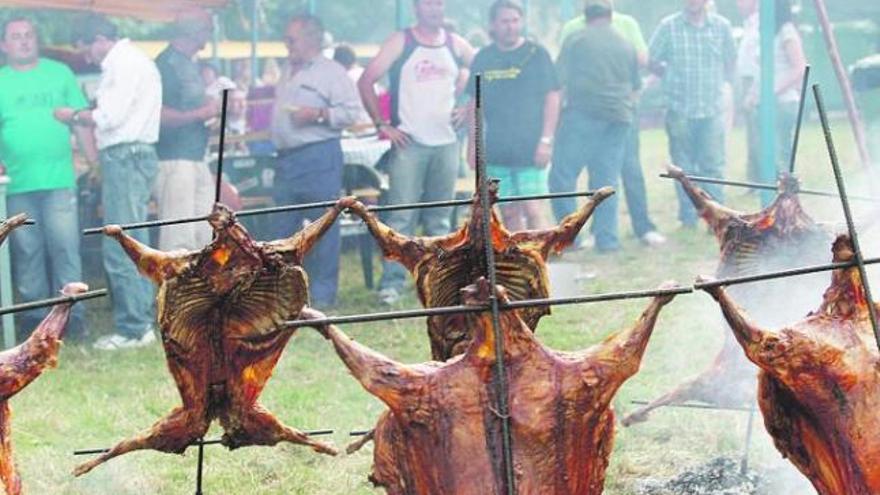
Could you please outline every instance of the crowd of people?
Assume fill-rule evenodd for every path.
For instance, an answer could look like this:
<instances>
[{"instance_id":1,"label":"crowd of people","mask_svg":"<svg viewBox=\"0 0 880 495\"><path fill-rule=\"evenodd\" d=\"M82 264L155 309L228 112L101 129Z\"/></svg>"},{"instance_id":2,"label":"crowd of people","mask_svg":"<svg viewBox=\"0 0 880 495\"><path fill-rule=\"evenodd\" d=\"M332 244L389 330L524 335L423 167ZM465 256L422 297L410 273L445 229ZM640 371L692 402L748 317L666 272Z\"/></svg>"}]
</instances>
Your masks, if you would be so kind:
<instances>
[{"instance_id":1,"label":"crowd of people","mask_svg":"<svg viewBox=\"0 0 880 495\"><path fill-rule=\"evenodd\" d=\"M343 130L366 119L392 146L384 165L389 179L387 203L412 203L453 199L462 159L474 165L475 145L461 129L472 128L476 75L480 74L485 124L485 158L490 176L501 179L502 196L574 191L584 169L591 189L622 184L635 235L649 247L666 241L650 218L640 155L639 99L643 86L659 80L667 101L666 122L670 159L689 173L721 178L725 167L724 86L737 88L750 132L749 150L758 149L755 114L760 84L757 0L737 0L744 19L744 35L737 46L728 20L710 10L710 0L682 0L682 9L662 21L647 43L636 19L616 11L611 0L585 0L583 13L562 27L561 48L555 61L546 47L525 37L525 9L515 0L494 0L489 10L489 44L476 51L467 40L450 30L443 0L413 0L416 24L391 35L363 70L350 49L338 49L334 60L324 55L325 28L319 18L307 14L291 18L283 35L289 56L275 76L270 131L276 157L273 198L276 204L309 203L337 198L342 188L343 154L340 142ZM36 23L26 18L13 18L0 26L7 65L0 70L0 159L10 180L7 202L10 213L26 212L38 222L11 235L15 288L24 302L49 297L66 283L82 279L76 188L70 145L73 134L88 162L100 169L103 222L121 224L145 221L153 199L160 219L207 215L213 200L213 180L208 164L210 126L220 113L219 92L206 91L206 80L219 76L195 58L212 36L210 13L195 9L179 14L169 46L152 61L103 16L90 16L72 26L74 46L102 71L93 103L88 102L69 67L41 56ZM145 346L154 340L153 290L115 242L102 245L103 264L111 290L114 333L94 342L99 350ZM781 113L779 139L788 143L805 59L788 0L777 0L776 93ZM335 305L339 270L340 231L334 226L307 259L312 303L321 308ZM386 218L387 225L404 234L444 235L451 230L449 210L396 210ZM603 253L620 249L617 198L606 201L596 212L592 228L595 251ZM161 229L157 247L162 250L199 249L211 240L208 224L193 223ZM550 222L539 202L502 206L503 219L511 229L543 228ZM400 297L407 277L401 266L387 261L379 286L379 300L391 304ZM273 219L276 238L289 236L322 212L289 213ZM684 229L696 227L696 212L680 192L679 218ZM557 199L551 209L557 221L575 209L574 199ZM32 328L42 313L25 313L22 326ZM71 334L82 332L82 314L73 314ZM149 243L147 231L131 232L140 242ZM379 89L387 87L387 105ZM720 187L708 191L720 199ZM242 103L247 93L235 93Z\"/></svg>"}]
</instances>

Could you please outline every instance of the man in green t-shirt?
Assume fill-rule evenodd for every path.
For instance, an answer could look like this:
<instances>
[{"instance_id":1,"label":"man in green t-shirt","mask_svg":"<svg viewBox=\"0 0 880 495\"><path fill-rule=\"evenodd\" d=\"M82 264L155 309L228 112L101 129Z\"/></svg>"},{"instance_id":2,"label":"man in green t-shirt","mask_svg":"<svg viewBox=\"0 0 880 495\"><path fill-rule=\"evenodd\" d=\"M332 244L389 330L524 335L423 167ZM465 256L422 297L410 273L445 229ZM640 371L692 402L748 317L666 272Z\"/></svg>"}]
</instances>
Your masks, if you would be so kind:
<instances>
[{"instance_id":1,"label":"man in green t-shirt","mask_svg":"<svg viewBox=\"0 0 880 495\"><path fill-rule=\"evenodd\" d=\"M27 213L37 224L18 229L11 234L10 243L14 262L12 266L17 291L23 302L47 298L56 294L67 283L81 280L77 195L72 156L70 128L53 118L54 109L61 106L82 108L88 105L71 70L63 64L39 57L36 27L29 19L13 18L2 25L0 48L7 58L8 65L0 69L0 160L9 179L7 206L10 214ZM46 314L46 310L36 310L19 315L20 329L30 332ZM67 335L74 337L82 337L82 309L75 306ZM85 150L93 149L88 133L81 132Z\"/></svg>"},{"instance_id":2,"label":"man in green t-shirt","mask_svg":"<svg viewBox=\"0 0 880 495\"><path fill-rule=\"evenodd\" d=\"M649 215L646 189L640 156L640 127L638 121L638 106L636 106L636 114L630 135L627 140L621 174L621 179L630 218L634 233L645 245L656 246L665 243L666 238L658 232ZM611 22L611 28L632 45L636 52L640 67L646 67L648 59L647 44L637 20L633 17L614 10ZM564 46L566 42L588 28L587 18L582 14L564 24L560 34L561 45Z\"/></svg>"}]
</instances>

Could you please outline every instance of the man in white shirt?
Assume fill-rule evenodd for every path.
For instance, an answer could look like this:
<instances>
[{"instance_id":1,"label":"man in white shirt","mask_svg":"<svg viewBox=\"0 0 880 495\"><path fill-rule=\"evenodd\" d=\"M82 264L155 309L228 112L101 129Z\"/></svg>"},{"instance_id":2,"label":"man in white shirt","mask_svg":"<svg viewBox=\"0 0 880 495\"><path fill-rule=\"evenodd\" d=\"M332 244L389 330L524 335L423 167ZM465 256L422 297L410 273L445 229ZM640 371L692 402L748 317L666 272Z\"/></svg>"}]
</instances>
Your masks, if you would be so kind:
<instances>
[{"instance_id":1,"label":"man in white shirt","mask_svg":"<svg viewBox=\"0 0 880 495\"><path fill-rule=\"evenodd\" d=\"M56 110L57 119L74 124L94 127L102 175L102 201L105 224L122 224L145 221L152 188L157 174L158 162L155 145L158 139L162 104L162 89L160 75L153 61L126 39L118 37L116 26L103 17L91 15L75 26L73 40L76 47L84 53L89 61L100 65L102 73L96 95L96 107L92 110L76 111L66 108ZM113 312L116 333L97 340L95 348L107 350L147 345L156 339L153 333L153 288L149 281L142 278L116 241L105 239L103 246L104 266L112 292ZM148 230L135 230L130 234L144 244L149 242Z\"/></svg>"}]
</instances>

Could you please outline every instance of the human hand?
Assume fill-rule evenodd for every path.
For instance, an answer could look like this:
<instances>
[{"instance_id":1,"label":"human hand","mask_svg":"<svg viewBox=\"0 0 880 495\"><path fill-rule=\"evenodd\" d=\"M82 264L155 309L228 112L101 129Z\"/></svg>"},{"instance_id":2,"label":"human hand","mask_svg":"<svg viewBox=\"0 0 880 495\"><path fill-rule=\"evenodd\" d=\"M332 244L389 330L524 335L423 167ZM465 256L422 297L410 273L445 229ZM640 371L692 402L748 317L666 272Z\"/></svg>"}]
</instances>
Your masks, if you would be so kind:
<instances>
[{"instance_id":1,"label":"human hand","mask_svg":"<svg viewBox=\"0 0 880 495\"><path fill-rule=\"evenodd\" d=\"M399 148L406 148L411 143L411 139L408 135L397 128L388 124L382 124L379 129L393 144L395 146Z\"/></svg>"},{"instance_id":2,"label":"human hand","mask_svg":"<svg viewBox=\"0 0 880 495\"><path fill-rule=\"evenodd\" d=\"M318 121L322 114L322 109L313 107L298 107L292 111L292 119L296 126L303 126L313 124Z\"/></svg>"},{"instance_id":3,"label":"human hand","mask_svg":"<svg viewBox=\"0 0 880 495\"><path fill-rule=\"evenodd\" d=\"M453 126L457 129L464 127L467 122L468 112L468 108L464 106L460 107L457 107L453 109L451 117L451 122Z\"/></svg>"},{"instance_id":4,"label":"human hand","mask_svg":"<svg viewBox=\"0 0 880 495\"><path fill-rule=\"evenodd\" d=\"M74 115L76 111L70 107L59 107L54 110L53 114L56 120L68 124L72 122Z\"/></svg>"}]
</instances>

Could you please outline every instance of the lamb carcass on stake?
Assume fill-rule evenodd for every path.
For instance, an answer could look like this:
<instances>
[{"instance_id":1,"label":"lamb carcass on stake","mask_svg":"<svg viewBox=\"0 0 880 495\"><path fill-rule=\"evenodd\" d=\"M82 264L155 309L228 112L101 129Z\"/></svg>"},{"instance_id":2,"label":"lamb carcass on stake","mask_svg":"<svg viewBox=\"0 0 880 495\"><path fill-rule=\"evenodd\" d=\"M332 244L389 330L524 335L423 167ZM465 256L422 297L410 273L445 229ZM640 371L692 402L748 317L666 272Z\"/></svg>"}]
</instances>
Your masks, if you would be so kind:
<instances>
[{"instance_id":1,"label":"lamb carcass on stake","mask_svg":"<svg viewBox=\"0 0 880 495\"><path fill-rule=\"evenodd\" d=\"M781 176L778 183L779 194L773 203L758 213L750 214L742 213L723 206L691 182L679 168L670 165L668 174L678 180L701 216L713 231L720 245L721 254L716 273L717 278L726 278L752 275L824 262L829 236L803 209L798 199L799 181L790 175ZM625 417L621 422L626 426L646 420L651 411L660 407L694 401L725 407L742 407L753 403L756 389L755 369L743 356L730 333L725 332L721 350L707 370ZM809 311L806 299L794 296L784 280L735 287L730 290L737 301L756 315L760 315L762 323L779 324L799 318Z\"/></svg>"},{"instance_id":2,"label":"lamb carcass on stake","mask_svg":"<svg viewBox=\"0 0 880 495\"><path fill-rule=\"evenodd\" d=\"M22 491L21 481L14 462L11 434L11 411L9 400L36 379L45 369L56 367L58 355L73 303L66 303L55 306L24 343L0 353L0 479L3 483L6 495L19 495ZM27 217L21 213L0 224L0 245L12 230L23 224ZM72 296L88 291L88 286L80 283L69 283L62 289L63 296Z\"/></svg>"},{"instance_id":3,"label":"lamb carcass on stake","mask_svg":"<svg viewBox=\"0 0 880 495\"><path fill-rule=\"evenodd\" d=\"M332 342L337 353L356 379L391 409L380 418L375 433L374 465L371 480L392 495L488 495L505 493L506 482L503 474L501 424L496 412L496 352L491 313L468 316L472 338L464 354L443 363L433 362L417 365L402 365L358 344L332 325L317 328ZM604 342L576 354L553 351L540 344L517 310L502 311L500 321L508 382L514 468L519 494L595 495L601 493L613 441L614 415L610 402L623 382L636 373L661 308L672 300L672 296L656 297L633 328L608 337ZM461 291L466 305L487 305L491 291L489 282L484 277ZM500 284L495 290L501 305L510 301L507 291ZM323 317L319 312L306 307L300 317L305 320Z\"/></svg>"},{"instance_id":4,"label":"lamb carcass on stake","mask_svg":"<svg viewBox=\"0 0 880 495\"><path fill-rule=\"evenodd\" d=\"M116 238L141 272L159 285L158 299L159 323L167 363L182 400L182 405L156 423L144 434L119 443L108 452L76 468L75 475L81 475L112 458L136 450L149 449L172 453L183 453L187 447L204 435L216 418L224 429L222 443L229 448L287 442L310 446L317 452L336 455L335 449L283 424L259 404L258 399L294 330L284 326L283 322L295 318L307 303L307 276L301 265L305 256L353 199L344 198L314 223L287 239L268 242L255 242L229 209L220 204L215 205L209 219L216 238L200 252L161 252L139 243L116 226L105 227L105 233Z\"/></svg>"},{"instance_id":5,"label":"lamb carcass on stake","mask_svg":"<svg viewBox=\"0 0 880 495\"><path fill-rule=\"evenodd\" d=\"M719 303L736 339L748 359L759 367L759 403L766 426L778 450L792 462L812 483L819 495L875 495L880 493L880 414L880 357L870 321L868 303L858 268L834 270L820 307L798 322L773 330L753 321L725 290L720 288L707 289ZM833 243L834 262L853 261L854 253L849 237L841 236Z\"/></svg>"},{"instance_id":6,"label":"lamb carcass on stake","mask_svg":"<svg viewBox=\"0 0 880 495\"><path fill-rule=\"evenodd\" d=\"M380 246L385 257L403 264L414 276L419 298L424 307L443 307L461 304L460 290L486 274L485 246L482 222L483 210L479 195L475 193L470 219L460 228L447 236L437 237L408 237L393 230L381 222L360 203L356 204L351 211L362 218ZM494 209L490 213L491 243L494 249L498 283L504 286L512 300L547 298L549 294L546 262L551 253L558 253L571 244L599 204L614 193L613 188L607 187L598 191L576 212L568 216L555 228L538 231L509 232L503 225ZM433 360L444 361L465 351L470 341L469 329L461 315L428 317L428 328ZM522 316L528 327L534 330L540 318L549 313L549 307L523 309ZM494 204L497 200L498 184L492 181L489 186L490 201Z\"/></svg>"}]
</instances>

